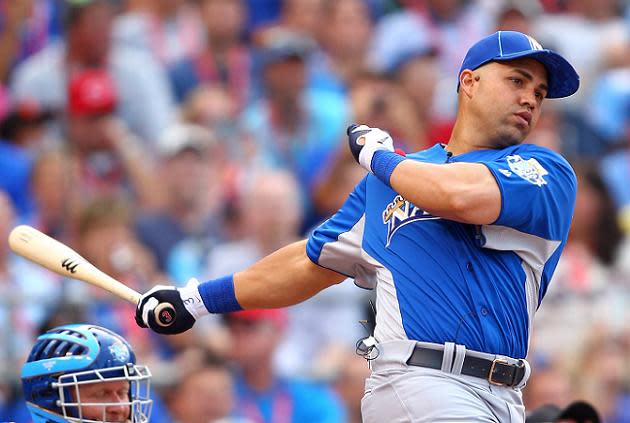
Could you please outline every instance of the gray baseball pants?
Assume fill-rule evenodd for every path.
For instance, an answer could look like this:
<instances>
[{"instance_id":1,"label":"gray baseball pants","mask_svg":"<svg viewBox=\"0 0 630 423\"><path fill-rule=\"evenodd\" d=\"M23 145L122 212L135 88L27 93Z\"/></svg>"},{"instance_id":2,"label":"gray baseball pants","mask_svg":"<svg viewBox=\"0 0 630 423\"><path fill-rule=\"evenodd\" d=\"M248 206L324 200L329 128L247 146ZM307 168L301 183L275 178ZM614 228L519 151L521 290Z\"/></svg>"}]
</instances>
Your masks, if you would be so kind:
<instances>
[{"instance_id":1,"label":"gray baseball pants","mask_svg":"<svg viewBox=\"0 0 630 423\"><path fill-rule=\"evenodd\" d=\"M416 343L412 341L392 341L378 344L378 357L371 361L372 375L366 380L365 394L362 400L362 415L364 423L429 423L454 422L525 423L525 410L520 389L524 386L529 375L529 365L524 379L520 386L512 388L493 385L482 379L459 374L457 369L448 368L453 361L449 354L457 354L455 361L462 360L465 347L447 343L444 363L450 363L439 370L406 365ZM488 354L486 358L496 357ZM419 343L423 345L436 345Z\"/></svg>"}]
</instances>

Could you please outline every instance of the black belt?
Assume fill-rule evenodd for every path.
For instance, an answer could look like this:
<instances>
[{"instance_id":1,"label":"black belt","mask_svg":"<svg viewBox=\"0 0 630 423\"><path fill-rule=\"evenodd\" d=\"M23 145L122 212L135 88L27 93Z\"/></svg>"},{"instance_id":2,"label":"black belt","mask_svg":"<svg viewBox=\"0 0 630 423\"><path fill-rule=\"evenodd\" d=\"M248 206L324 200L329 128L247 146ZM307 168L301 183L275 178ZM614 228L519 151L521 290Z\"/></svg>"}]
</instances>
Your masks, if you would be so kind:
<instances>
[{"instance_id":1,"label":"black belt","mask_svg":"<svg viewBox=\"0 0 630 423\"><path fill-rule=\"evenodd\" d=\"M519 385L523 379L526 371L524 363L516 364L509 364L505 359L496 359L492 360L475 357L466 354L464 358L461 374L475 377L483 379L494 385L513 387ZM441 369L443 360L443 350L416 346L411 356L406 363L409 365L437 369Z\"/></svg>"}]
</instances>

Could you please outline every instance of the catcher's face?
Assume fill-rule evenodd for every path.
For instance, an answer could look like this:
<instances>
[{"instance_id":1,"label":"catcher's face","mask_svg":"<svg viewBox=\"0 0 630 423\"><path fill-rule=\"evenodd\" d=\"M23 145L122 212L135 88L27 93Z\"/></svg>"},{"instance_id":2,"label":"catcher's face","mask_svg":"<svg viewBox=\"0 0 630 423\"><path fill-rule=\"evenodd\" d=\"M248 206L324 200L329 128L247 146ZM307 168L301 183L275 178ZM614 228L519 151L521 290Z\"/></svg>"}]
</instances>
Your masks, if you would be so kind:
<instances>
[{"instance_id":1,"label":"catcher's face","mask_svg":"<svg viewBox=\"0 0 630 423\"><path fill-rule=\"evenodd\" d=\"M539 62L530 58L523 58L505 62L492 62L473 71L474 84L470 103L474 114L480 121L479 127L483 131L488 140L489 148L501 148L520 143L527 137L536 124L540 115L543 100L547 93L548 82L546 68Z\"/></svg>"},{"instance_id":2,"label":"catcher's face","mask_svg":"<svg viewBox=\"0 0 630 423\"><path fill-rule=\"evenodd\" d=\"M81 404L89 404L80 406L83 419L112 422L124 422L128 421L130 413L129 399L130 385L128 381L124 380L119 381L101 382L79 385L79 394Z\"/></svg>"}]
</instances>

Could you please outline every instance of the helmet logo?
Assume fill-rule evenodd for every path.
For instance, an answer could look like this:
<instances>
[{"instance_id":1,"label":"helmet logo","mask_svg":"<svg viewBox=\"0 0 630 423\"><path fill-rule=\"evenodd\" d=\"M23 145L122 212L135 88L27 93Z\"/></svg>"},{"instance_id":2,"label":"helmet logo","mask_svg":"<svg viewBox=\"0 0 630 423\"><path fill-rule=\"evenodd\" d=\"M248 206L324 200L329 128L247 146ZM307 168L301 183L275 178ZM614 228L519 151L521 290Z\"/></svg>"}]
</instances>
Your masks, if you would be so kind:
<instances>
[{"instance_id":1,"label":"helmet logo","mask_svg":"<svg viewBox=\"0 0 630 423\"><path fill-rule=\"evenodd\" d=\"M47 361L43 363L42 362L42 366L48 371L49 371L55 366L56 362L56 360L49 360L51 361Z\"/></svg>"},{"instance_id":2,"label":"helmet logo","mask_svg":"<svg viewBox=\"0 0 630 423\"><path fill-rule=\"evenodd\" d=\"M130 356L128 348L121 342L117 342L108 347L110 352L114 356L116 360L120 362L125 363L129 362Z\"/></svg>"}]
</instances>

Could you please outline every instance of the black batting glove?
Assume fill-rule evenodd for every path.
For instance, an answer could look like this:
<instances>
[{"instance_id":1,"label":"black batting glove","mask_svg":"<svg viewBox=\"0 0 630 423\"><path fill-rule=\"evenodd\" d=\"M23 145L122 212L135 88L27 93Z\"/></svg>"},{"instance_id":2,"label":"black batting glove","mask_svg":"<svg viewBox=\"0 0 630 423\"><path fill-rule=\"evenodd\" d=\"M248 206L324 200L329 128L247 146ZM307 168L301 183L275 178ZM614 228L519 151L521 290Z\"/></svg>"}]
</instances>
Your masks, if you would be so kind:
<instances>
[{"instance_id":1,"label":"black batting glove","mask_svg":"<svg viewBox=\"0 0 630 423\"><path fill-rule=\"evenodd\" d=\"M394 152L393 140L388 133L378 128L371 128L366 125L351 124L347 129L348 140L350 149L356 161L364 167L368 171L373 173L371 163L375 152L381 150L390 151Z\"/></svg>"},{"instance_id":2,"label":"black batting glove","mask_svg":"<svg viewBox=\"0 0 630 423\"><path fill-rule=\"evenodd\" d=\"M135 317L136 322L140 327L149 328L157 333L170 335L182 333L192 328L196 320L195 314L199 314L199 308L203 308L203 303L197 287L198 283L195 279L191 279L185 288L176 288L172 286L157 285L142 296L136 308Z\"/></svg>"}]
</instances>

